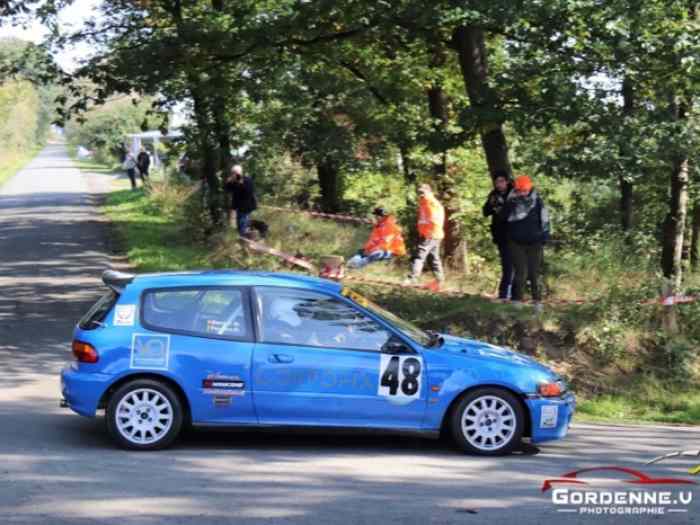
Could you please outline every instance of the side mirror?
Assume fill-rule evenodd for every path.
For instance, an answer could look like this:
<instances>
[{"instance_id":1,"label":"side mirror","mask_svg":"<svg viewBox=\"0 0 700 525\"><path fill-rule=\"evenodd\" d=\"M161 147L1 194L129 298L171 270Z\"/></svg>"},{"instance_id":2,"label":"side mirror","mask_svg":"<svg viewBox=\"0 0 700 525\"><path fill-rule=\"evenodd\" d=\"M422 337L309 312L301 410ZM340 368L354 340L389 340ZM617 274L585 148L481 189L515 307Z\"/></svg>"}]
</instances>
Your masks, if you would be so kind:
<instances>
[{"instance_id":1,"label":"side mirror","mask_svg":"<svg viewBox=\"0 0 700 525\"><path fill-rule=\"evenodd\" d=\"M411 350L402 342L398 340L389 340L382 348L382 353L394 355L402 354L411 353Z\"/></svg>"}]
</instances>

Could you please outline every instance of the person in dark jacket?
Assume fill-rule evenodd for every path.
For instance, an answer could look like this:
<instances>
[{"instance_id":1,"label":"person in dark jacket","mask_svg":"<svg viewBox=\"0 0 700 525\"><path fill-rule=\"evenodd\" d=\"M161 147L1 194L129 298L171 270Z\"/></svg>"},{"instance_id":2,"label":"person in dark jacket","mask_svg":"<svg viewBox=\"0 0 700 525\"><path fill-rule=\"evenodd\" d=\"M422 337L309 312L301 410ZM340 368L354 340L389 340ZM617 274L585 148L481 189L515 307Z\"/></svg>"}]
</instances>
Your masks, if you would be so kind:
<instances>
[{"instance_id":1,"label":"person in dark jacket","mask_svg":"<svg viewBox=\"0 0 700 525\"><path fill-rule=\"evenodd\" d=\"M241 165L234 165L231 169L230 175L226 180L224 186L224 190L230 194L231 198L229 213L229 224L232 211L236 210L236 222L239 235L243 236L247 233L250 223L250 214L257 208L257 204L252 178L243 176L243 171Z\"/></svg>"},{"instance_id":2,"label":"person in dark jacket","mask_svg":"<svg viewBox=\"0 0 700 525\"><path fill-rule=\"evenodd\" d=\"M150 156L144 148L142 148L137 157L136 160L142 182L146 183L145 182L149 175L150 163Z\"/></svg>"},{"instance_id":3,"label":"person in dark jacket","mask_svg":"<svg viewBox=\"0 0 700 525\"><path fill-rule=\"evenodd\" d=\"M520 176L515 180L513 191L508 195L504 209L504 215L507 221L508 236L515 267L515 276L512 292L512 301L521 301L523 296L523 285L529 277L533 300L539 304L541 300L541 292L538 282L538 278L543 260L543 244L548 241L550 230L549 216L541 198L534 188L530 178L526 176Z\"/></svg>"},{"instance_id":4,"label":"person in dark jacket","mask_svg":"<svg viewBox=\"0 0 700 525\"><path fill-rule=\"evenodd\" d=\"M498 294L500 299L508 299L510 294L514 272L513 260L508 238L508 225L507 218L504 214L506 200L513 187L507 172L503 171L497 171L493 178L494 189L490 193L483 207L483 214L485 218L491 216L491 228L492 240L496 245L499 253L501 268L501 277Z\"/></svg>"}]
</instances>

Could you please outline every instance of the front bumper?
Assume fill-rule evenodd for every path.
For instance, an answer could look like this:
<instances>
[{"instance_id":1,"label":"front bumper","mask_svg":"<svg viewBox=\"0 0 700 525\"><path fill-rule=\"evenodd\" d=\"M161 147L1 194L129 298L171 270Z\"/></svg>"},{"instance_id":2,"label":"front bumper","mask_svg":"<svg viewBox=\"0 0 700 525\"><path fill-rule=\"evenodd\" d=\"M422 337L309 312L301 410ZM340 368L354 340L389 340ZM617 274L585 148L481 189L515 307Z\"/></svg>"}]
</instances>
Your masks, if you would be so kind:
<instances>
[{"instance_id":1,"label":"front bumper","mask_svg":"<svg viewBox=\"0 0 700 525\"><path fill-rule=\"evenodd\" d=\"M78 370L77 365L73 364L64 368L61 372L61 397L60 406L66 406L78 414L89 417L94 417L100 400L109 385L110 376L99 373L91 373Z\"/></svg>"},{"instance_id":2,"label":"front bumper","mask_svg":"<svg viewBox=\"0 0 700 525\"><path fill-rule=\"evenodd\" d=\"M564 438L566 435L575 411L576 403L575 397L572 393L568 393L558 398L531 397L526 400L531 416L531 442L536 443Z\"/></svg>"}]
</instances>

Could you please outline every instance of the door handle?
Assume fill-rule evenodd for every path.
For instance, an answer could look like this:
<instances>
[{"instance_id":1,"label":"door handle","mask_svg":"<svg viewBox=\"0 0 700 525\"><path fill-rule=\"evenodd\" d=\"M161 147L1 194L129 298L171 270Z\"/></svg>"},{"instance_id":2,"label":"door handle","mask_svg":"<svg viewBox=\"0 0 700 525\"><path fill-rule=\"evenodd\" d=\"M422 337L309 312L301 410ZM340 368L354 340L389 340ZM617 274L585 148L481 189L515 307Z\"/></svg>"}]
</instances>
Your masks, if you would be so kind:
<instances>
[{"instance_id":1,"label":"door handle","mask_svg":"<svg viewBox=\"0 0 700 525\"><path fill-rule=\"evenodd\" d=\"M268 361L271 363L280 363L282 364L287 363L291 363L294 361L294 357L290 355L284 354L272 354L268 356Z\"/></svg>"}]
</instances>

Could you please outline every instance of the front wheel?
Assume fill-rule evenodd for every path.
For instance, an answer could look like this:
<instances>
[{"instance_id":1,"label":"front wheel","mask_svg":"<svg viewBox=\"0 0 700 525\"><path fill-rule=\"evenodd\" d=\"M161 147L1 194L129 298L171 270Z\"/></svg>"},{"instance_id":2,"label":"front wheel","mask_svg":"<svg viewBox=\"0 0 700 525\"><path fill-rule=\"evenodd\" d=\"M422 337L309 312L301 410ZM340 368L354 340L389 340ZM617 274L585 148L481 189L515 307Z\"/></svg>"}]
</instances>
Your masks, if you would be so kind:
<instances>
[{"instance_id":1,"label":"front wheel","mask_svg":"<svg viewBox=\"0 0 700 525\"><path fill-rule=\"evenodd\" d=\"M158 381L146 379L142 379L129 382L118 389L110 398L106 412L106 422L109 433L120 447L133 450L154 450L166 448L175 440L180 432L183 421L182 405L176 393L168 386Z\"/></svg>"},{"instance_id":2,"label":"front wheel","mask_svg":"<svg viewBox=\"0 0 700 525\"><path fill-rule=\"evenodd\" d=\"M451 415L450 425L453 436L456 442L461 449L475 454L492 456L509 454L520 444L524 428L524 411L520 402L513 394L505 390L497 388L480 388L464 396L457 405Z\"/></svg>"}]
</instances>

